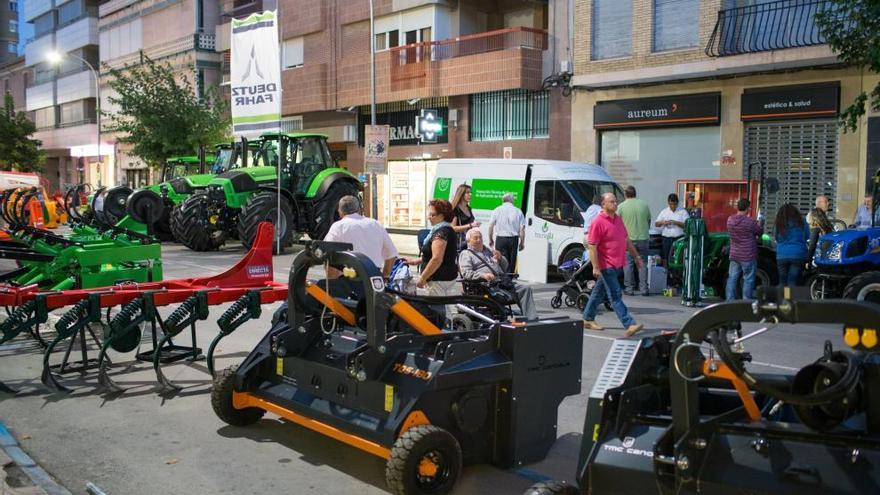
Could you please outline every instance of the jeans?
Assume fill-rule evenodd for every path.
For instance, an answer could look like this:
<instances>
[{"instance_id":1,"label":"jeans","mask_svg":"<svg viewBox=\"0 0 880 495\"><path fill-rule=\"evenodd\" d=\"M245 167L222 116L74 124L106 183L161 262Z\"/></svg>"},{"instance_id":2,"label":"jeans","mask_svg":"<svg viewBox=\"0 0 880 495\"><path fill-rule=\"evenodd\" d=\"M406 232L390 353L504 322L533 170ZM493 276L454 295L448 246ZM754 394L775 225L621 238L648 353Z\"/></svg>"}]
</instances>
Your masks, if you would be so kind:
<instances>
[{"instance_id":1,"label":"jeans","mask_svg":"<svg viewBox=\"0 0 880 495\"><path fill-rule=\"evenodd\" d=\"M631 316L622 300L622 293L618 278L621 270L618 268L609 268L601 270L601 277L597 280L583 314L583 319L589 321L594 321L599 307L607 298L624 327L628 327L636 324L635 319Z\"/></svg>"},{"instance_id":2,"label":"jeans","mask_svg":"<svg viewBox=\"0 0 880 495\"><path fill-rule=\"evenodd\" d=\"M777 259L777 263L779 279L779 285L792 287L798 285L799 277L807 261L803 259Z\"/></svg>"},{"instance_id":3,"label":"jeans","mask_svg":"<svg viewBox=\"0 0 880 495\"><path fill-rule=\"evenodd\" d=\"M630 293L635 291L634 269L635 261L627 251L626 258L626 265L624 269L624 278L625 290ZM648 294L647 268L647 264L644 262L638 270L639 289L642 294ZM638 241L632 241L634 246L639 253L639 256L645 261L648 249L648 240L640 240Z\"/></svg>"},{"instance_id":4,"label":"jeans","mask_svg":"<svg viewBox=\"0 0 880 495\"><path fill-rule=\"evenodd\" d=\"M742 294L744 299L752 299L755 285L755 280L757 261L741 262L730 260L727 284L726 289L726 300L730 301L737 299L736 295L740 274L743 274L743 290Z\"/></svg>"}]
</instances>

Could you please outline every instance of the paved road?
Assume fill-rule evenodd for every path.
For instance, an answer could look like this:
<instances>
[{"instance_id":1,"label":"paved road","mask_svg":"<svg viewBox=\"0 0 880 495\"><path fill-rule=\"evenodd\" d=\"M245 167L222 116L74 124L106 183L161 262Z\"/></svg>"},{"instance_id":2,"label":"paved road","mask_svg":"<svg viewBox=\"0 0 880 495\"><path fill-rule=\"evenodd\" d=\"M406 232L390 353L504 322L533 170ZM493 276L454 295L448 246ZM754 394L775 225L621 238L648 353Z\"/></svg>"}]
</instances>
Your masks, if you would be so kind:
<instances>
[{"instance_id":1,"label":"paved road","mask_svg":"<svg viewBox=\"0 0 880 495\"><path fill-rule=\"evenodd\" d=\"M125 355L114 356L113 378L129 390L116 398L97 394L95 374L65 376L64 383L76 389L72 394L50 393L39 382L41 363L39 349L28 340L21 339L0 347L0 380L22 390L16 397L0 394L0 418L19 439L27 452L74 493L85 493L85 482L92 482L109 494L198 493L250 493L385 494L384 461L268 415L252 428L233 428L219 421L212 412L209 399L210 378L203 362L169 365L165 370L170 379L187 386L175 396L158 396L152 368ZM587 397L612 340L623 333L614 315L603 314L597 319L609 330L585 334L582 394L564 400L559 412L559 438L547 460L514 473L482 465L466 469L456 492L461 494L494 493L513 494L522 492L536 475L572 480ZM839 343L839 328L821 327L780 327L748 345L762 371L787 372L818 358L824 339ZM216 253L194 253L174 244L163 248L166 278L208 275L229 267L244 253L242 248L230 247ZM627 297L628 305L647 331L679 328L692 312L668 297ZM250 322L220 344L218 369L240 361L266 331L274 307L268 307L259 321ZM541 315L562 314L579 319L576 309L552 310L548 304L556 286L535 286L536 298ZM275 279L286 280L293 254L275 257ZM205 347L217 330L212 322L199 327L199 342ZM213 311L209 323L217 319L223 308Z\"/></svg>"}]
</instances>

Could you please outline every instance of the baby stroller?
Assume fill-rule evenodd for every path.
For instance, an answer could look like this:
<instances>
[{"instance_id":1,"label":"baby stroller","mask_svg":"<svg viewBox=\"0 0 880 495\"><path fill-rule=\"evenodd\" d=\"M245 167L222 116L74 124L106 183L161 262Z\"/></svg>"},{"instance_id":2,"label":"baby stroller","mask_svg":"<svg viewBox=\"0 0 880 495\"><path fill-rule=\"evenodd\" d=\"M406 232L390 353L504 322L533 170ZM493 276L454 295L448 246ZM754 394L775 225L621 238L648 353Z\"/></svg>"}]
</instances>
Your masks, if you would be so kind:
<instances>
[{"instance_id":1,"label":"baby stroller","mask_svg":"<svg viewBox=\"0 0 880 495\"><path fill-rule=\"evenodd\" d=\"M577 307L580 311L585 308L596 282L592 278L591 265L580 258L576 258L562 264L557 268L562 274L565 281L561 287L557 290L550 302L552 308L557 309L561 307L564 302L567 307ZM606 297L604 304L606 309L611 310L610 304Z\"/></svg>"}]
</instances>

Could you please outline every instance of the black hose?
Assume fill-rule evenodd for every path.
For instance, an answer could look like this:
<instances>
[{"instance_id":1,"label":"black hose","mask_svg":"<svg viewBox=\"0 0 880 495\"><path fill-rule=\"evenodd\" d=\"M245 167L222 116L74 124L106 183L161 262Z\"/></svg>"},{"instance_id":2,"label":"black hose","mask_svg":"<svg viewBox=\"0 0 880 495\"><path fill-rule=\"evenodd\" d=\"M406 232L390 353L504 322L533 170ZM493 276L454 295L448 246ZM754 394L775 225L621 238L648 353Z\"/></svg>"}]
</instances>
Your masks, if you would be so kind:
<instances>
[{"instance_id":1,"label":"black hose","mask_svg":"<svg viewBox=\"0 0 880 495\"><path fill-rule=\"evenodd\" d=\"M724 364L728 366L737 377L745 382L756 391L765 395L785 402L795 406L818 406L837 401L845 397L852 388L858 383L859 375L859 368L852 353L839 351L833 352L832 357L843 357L846 361L846 370L843 377L834 384L820 392L804 395L799 395L762 383L747 371L740 361L736 359L726 336L726 327L722 327L720 332L713 329L707 336Z\"/></svg>"}]
</instances>

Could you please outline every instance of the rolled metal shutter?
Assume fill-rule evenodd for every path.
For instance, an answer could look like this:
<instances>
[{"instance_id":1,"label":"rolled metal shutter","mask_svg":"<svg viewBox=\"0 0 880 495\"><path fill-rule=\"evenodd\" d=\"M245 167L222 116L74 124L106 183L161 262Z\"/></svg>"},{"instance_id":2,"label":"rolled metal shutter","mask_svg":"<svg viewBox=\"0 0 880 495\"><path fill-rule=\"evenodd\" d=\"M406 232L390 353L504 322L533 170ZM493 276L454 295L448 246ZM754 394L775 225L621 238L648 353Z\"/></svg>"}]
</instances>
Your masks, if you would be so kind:
<instances>
[{"instance_id":1,"label":"rolled metal shutter","mask_svg":"<svg viewBox=\"0 0 880 495\"><path fill-rule=\"evenodd\" d=\"M814 207L816 195L826 195L829 199L831 212L835 211L838 174L838 128L836 120L814 120L808 121L764 122L747 124L744 147L745 160L744 167L755 161L763 162L766 178L775 177L779 181L780 189L776 194L764 194L761 209L767 221L768 231L779 207L786 203L792 203L805 215Z\"/></svg>"}]
</instances>

